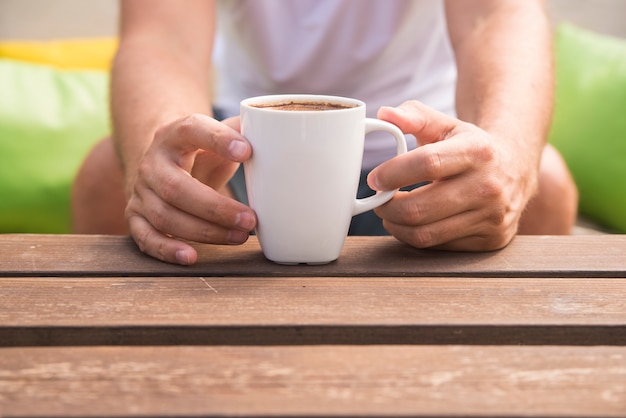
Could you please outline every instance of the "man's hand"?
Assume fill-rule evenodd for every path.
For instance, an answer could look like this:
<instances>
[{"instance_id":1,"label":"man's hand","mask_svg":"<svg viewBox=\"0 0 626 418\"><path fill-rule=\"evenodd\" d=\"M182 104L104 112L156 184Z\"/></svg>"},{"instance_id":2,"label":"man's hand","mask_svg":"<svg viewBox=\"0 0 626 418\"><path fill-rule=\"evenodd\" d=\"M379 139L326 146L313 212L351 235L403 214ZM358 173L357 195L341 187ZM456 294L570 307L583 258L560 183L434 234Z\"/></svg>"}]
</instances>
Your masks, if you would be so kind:
<instances>
[{"instance_id":1,"label":"man's hand","mask_svg":"<svg viewBox=\"0 0 626 418\"><path fill-rule=\"evenodd\" d=\"M161 128L156 132L154 140L140 163L136 176L127 187L128 202L125 213L132 237L143 252L164 261L186 265L195 263L198 257L194 248L180 240L219 244L240 244L246 241L250 232L256 226L256 218L252 209L218 192L224 189L240 163L248 159L251 154L251 147L239 131L239 118L232 118L221 123L207 116L195 114L178 120Z\"/></svg>"},{"instance_id":2,"label":"man's hand","mask_svg":"<svg viewBox=\"0 0 626 418\"><path fill-rule=\"evenodd\" d=\"M472 124L466 123L436 111L416 101L409 101L396 108L382 107L378 114L379 118L395 124L406 134L413 134L421 146L410 152L383 163L369 174L368 183L374 190L389 190L425 181L432 182L409 192L400 192L389 202L375 210L383 220L384 227L399 240L419 248L429 247L452 250L475 251L495 250L508 244L516 232L521 214L536 187L537 167L531 166L517 154L521 151L513 146L514 142L494 137Z\"/></svg>"}]
</instances>

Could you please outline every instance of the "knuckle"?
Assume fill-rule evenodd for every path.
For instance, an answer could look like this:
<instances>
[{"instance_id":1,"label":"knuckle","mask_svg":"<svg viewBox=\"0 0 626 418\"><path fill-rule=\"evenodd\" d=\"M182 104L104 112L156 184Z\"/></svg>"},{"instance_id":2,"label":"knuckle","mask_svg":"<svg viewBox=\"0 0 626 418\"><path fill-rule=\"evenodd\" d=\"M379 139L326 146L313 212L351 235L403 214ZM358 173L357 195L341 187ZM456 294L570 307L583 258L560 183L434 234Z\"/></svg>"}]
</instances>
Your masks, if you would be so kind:
<instances>
[{"instance_id":1,"label":"knuckle","mask_svg":"<svg viewBox=\"0 0 626 418\"><path fill-rule=\"evenodd\" d=\"M228 243L228 230L224 228L215 225L212 225L201 228L200 233L199 239L203 242L209 243L222 244Z\"/></svg>"},{"instance_id":2,"label":"knuckle","mask_svg":"<svg viewBox=\"0 0 626 418\"><path fill-rule=\"evenodd\" d=\"M179 175L169 174L162 177L161 185L160 194L163 200L170 202L175 201L179 197L181 189L181 181Z\"/></svg>"},{"instance_id":3,"label":"knuckle","mask_svg":"<svg viewBox=\"0 0 626 418\"><path fill-rule=\"evenodd\" d=\"M159 242L156 246L155 250L153 254L155 257L161 260L166 261L168 260L167 247L165 241L159 241Z\"/></svg>"},{"instance_id":4,"label":"knuckle","mask_svg":"<svg viewBox=\"0 0 626 418\"><path fill-rule=\"evenodd\" d=\"M495 161L496 157L496 153L495 149L490 145L492 144L487 144L485 143L484 145L477 150L478 155L480 159L484 162L490 162Z\"/></svg>"},{"instance_id":5,"label":"knuckle","mask_svg":"<svg viewBox=\"0 0 626 418\"><path fill-rule=\"evenodd\" d=\"M486 218L487 223L492 226L499 227L503 225L505 221L506 217L506 210L503 208L495 208L490 210Z\"/></svg>"},{"instance_id":6,"label":"knuckle","mask_svg":"<svg viewBox=\"0 0 626 418\"><path fill-rule=\"evenodd\" d=\"M430 178L439 178L442 171L442 157L439 152L435 151L431 147L423 146L424 150L423 168L430 176Z\"/></svg>"},{"instance_id":7,"label":"knuckle","mask_svg":"<svg viewBox=\"0 0 626 418\"><path fill-rule=\"evenodd\" d=\"M476 193L480 199L494 200L500 200L503 194L504 189L502 182L494 177L489 177L480 182L476 187Z\"/></svg>"},{"instance_id":8,"label":"knuckle","mask_svg":"<svg viewBox=\"0 0 626 418\"><path fill-rule=\"evenodd\" d=\"M428 248L433 246L436 244L434 236L432 232L429 228L416 228L413 232L411 238L411 244L417 248Z\"/></svg>"},{"instance_id":9,"label":"knuckle","mask_svg":"<svg viewBox=\"0 0 626 418\"><path fill-rule=\"evenodd\" d=\"M511 211L510 203L506 201L503 183L493 177L480 183L476 189L476 194L481 201L485 202L484 218L488 225L500 228L504 226L507 219L507 216Z\"/></svg>"},{"instance_id":10,"label":"knuckle","mask_svg":"<svg viewBox=\"0 0 626 418\"><path fill-rule=\"evenodd\" d=\"M167 138L177 138L190 136L196 128L199 122L201 116L198 114L190 114L174 121L162 124L156 130L154 136L156 142L163 142L167 140Z\"/></svg>"},{"instance_id":11,"label":"knuckle","mask_svg":"<svg viewBox=\"0 0 626 418\"><path fill-rule=\"evenodd\" d=\"M146 253L149 241L150 231L148 228L144 228L136 227L132 217L129 220L130 227L130 231L133 239L137 245L137 246L141 252Z\"/></svg>"},{"instance_id":12,"label":"knuckle","mask_svg":"<svg viewBox=\"0 0 626 418\"><path fill-rule=\"evenodd\" d=\"M406 199L402 204L401 213L404 217L403 221L409 225L419 225L424 218L425 214L425 209L417 202L411 199Z\"/></svg>"},{"instance_id":13,"label":"knuckle","mask_svg":"<svg viewBox=\"0 0 626 418\"><path fill-rule=\"evenodd\" d=\"M147 251L148 243L149 231L145 230L141 231L135 235L135 240L140 250L145 253Z\"/></svg>"},{"instance_id":14,"label":"knuckle","mask_svg":"<svg viewBox=\"0 0 626 418\"><path fill-rule=\"evenodd\" d=\"M211 202L211 204L206 205L205 209L206 211L206 215L209 219L216 220L220 219L221 216L224 211L225 210L223 206L219 201L219 199L216 199Z\"/></svg>"},{"instance_id":15,"label":"knuckle","mask_svg":"<svg viewBox=\"0 0 626 418\"><path fill-rule=\"evenodd\" d=\"M496 150L492 141L489 136L482 135L474 138L476 138L473 145L474 152L477 160L483 163L488 163L496 160L497 155Z\"/></svg>"},{"instance_id":16,"label":"knuckle","mask_svg":"<svg viewBox=\"0 0 626 418\"><path fill-rule=\"evenodd\" d=\"M161 260L170 262L175 261L171 256L171 250L168 246L167 239L164 239L164 236L154 228L146 218L138 214L134 214L129 219L129 225L132 238L141 252Z\"/></svg>"},{"instance_id":17,"label":"knuckle","mask_svg":"<svg viewBox=\"0 0 626 418\"><path fill-rule=\"evenodd\" d=\"M230 207L231 202L222 196L216 195L216 198L211 201L210 204L205 205L203 216L206 220L211 222L209 228L221 227L226 228L235 227L236 219L236 211L231 205Z\"/></svg>"},{"instance_id":18,"label":"knuckle","mask_svg":"<svg viewBox=\"0 0 626 418\"><path fill-rule=\"evenodd\" d=\"M139 179L148 179L151 177L152 169L153 165L149 162L147 158L143 158L140 162L137 169L137 175Z\"/></svg>"},{"instance_id":19,"label":"knuckle","mask_svg":"<svg viewBox=\"0 0 626 418\"><path fill-rule=\"evenodd\" d=\"M172 261L168 255L168 248L167 241L163 239L157 231L150 229L144 234L144 248L143 252L151 256L163 261Z\"/></svg>"},{"instance_id":20,"label":"knuckle","mask_svg":"<svg viewBox=\"0 0 626 418\"><path fill-rule=\"evenodd\" d=\"M149 214L148 218L150 219L150 223L158 230L163 231L168 229L169 221L169 217L168 213L162 205L155 205L150 208Z\"/></svg>"},{"instance_id":21,"label":"knuckle","mask_svg":"<svg viewBox=\"0 0 626 418\"><path fill-rule=\"evenodd\" d=\"M211 226L205 226L200 228L198 232L199 234L199 239L203 242L211 242L216 239L216 235L215 230L216 229Z\"/></svg>"},{"instance_id":22,"label":"knuckle","mask_svg":"<svg viewBox=\"0 0 626 418\"><path fill-rule=\"evenodd\" d=\"M154 135L155 141L158 142L162 141L163 139L167 134L167 132L170 128L171 124L160 124L156 129Z\"/></svg>"},{"instance_id":23,"label":"knuckle","mask_svg":"<svg viewBox=\"0 0 626 418\"><path fill-rule=\"evenodd\" d=\"M180 119L179 123L177 123L176 128L178 136L185 136L191 133L195 128L199 122L200 115L196 114L187 115Z\"/></svg>"}]
</instances>

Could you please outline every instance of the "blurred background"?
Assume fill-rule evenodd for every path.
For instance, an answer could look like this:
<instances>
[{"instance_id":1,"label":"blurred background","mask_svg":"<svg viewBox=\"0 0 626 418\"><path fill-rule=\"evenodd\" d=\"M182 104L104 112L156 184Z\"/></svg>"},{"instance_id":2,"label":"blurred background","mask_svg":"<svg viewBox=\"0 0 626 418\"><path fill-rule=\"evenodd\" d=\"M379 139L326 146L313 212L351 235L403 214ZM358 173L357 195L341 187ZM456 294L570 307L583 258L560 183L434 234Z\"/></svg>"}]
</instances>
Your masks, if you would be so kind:
<instances>
[{"instance_id":1,"label":"blurred background","mask_svg":"<svg viewBox=\"0 0 626 418\"><path fill-rule=\"evenodd\" d=\"M0 77L0 232L69 232L69 192L74 173L90 146L109 132L108 103L108 67L116 45L118 0L0 0ZM575 233L626 232L626 120L623 116L626 100L626 0L547 0L548 13L554 26L566 22L576 26L560 25L555 50L558 63L555 113L550 139L566 159L579 188L581 217ZM64 68L75 68L75 72L65 72L38 63L59 65ZM34 41L11 47L11 41ZM9 58L18 58L23 61L2 60L3 55ZM98 72L79 71L85 66ZM69 40L86 40L78 44Z\"/></svg>"},{"instance_id":2,"label":"blurred background","mask_svg":"<svg viewBox=\"0 0 626 418\"><path fill-rule=\"evenodd\" d=\"M0 0L0 39L45 39L75 37L95 37L115 35L118 4L116 0ZM626 0L548 0L547 2L552 21L556 23L564 20L598 32L626 38Z\"/></svg>"}]
</instances>

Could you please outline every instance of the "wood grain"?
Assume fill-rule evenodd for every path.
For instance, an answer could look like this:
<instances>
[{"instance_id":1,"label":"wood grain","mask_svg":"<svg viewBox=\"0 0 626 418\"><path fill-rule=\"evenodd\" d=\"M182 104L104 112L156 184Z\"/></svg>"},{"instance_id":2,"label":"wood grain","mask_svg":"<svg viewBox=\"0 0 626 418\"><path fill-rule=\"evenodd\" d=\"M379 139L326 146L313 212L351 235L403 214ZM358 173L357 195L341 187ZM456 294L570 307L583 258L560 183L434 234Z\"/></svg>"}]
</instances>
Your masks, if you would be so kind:
<instances>
[{"instance_id":1,"label":"wood grain","mask_svg":"<svg viewBox=\"0 0 626 418\"><path fill-rule=\"evenodd\" d=\"M116 278L0 278L0 346L79 345L264 344L479 344L626 345L626 279L546 278L409 278L405 277L337 278L283 278L124 277Z\"/></svg>"},{"instance_id":2,"label":"wood grain","mask_svg":"<svg viewBox=\"0 0 626 418\"><path fill-rule=\"evenodd\" d=\"M393 276L430 277L434 276L483 277L626 277L626 235L546 236L542 237L518 236L505 248L500 251L477 253L419 250L399 242L391 237L348 237L340 258L335 262L321 266L283 266L267 261L263 256L255 236L242 246L196 245L199 253L199 262L194 266L182 267L160 262L140 253L130 238L117 236L55 235L18 235L3 235L0 241L0 277L33 276L207 276L211 277L238 276L288 277L293 276L324 277L358 276L362 277Z\"/></svg>"},{"instance_id":3,"label":"wood grain","mask_svg":"<svg viewBox=\"0 0 626 418\"><path fill-rule=\"evenodd\" d=\"M37 348L0 348L0 405L4 405L4 416L99 416L232 416L236 415L255 416L467 416L471 417L494 416L623 416L626 409L626 347L574 347L352 346L312 346L305 349L298 347L110 347L45 349Z\"/></svg>"},{"instance_id":4,"label":"wood grain","mask_svg":"<svg viewBox=\"0 0 626 418\"><path fill-rule=\"evenodd\" d=\"M197 245L199 264L187 268L163 263L140 253L128 236L0 235L0 416L429 416L508 417L531 416L626 416L626 235L555 237L517 237L503 250L486 253L464 253L418 250L388 237L349 237L338 261L322 266L281 266L265 260L255 237L239 247Z\"/></svg>"}]
</instances>

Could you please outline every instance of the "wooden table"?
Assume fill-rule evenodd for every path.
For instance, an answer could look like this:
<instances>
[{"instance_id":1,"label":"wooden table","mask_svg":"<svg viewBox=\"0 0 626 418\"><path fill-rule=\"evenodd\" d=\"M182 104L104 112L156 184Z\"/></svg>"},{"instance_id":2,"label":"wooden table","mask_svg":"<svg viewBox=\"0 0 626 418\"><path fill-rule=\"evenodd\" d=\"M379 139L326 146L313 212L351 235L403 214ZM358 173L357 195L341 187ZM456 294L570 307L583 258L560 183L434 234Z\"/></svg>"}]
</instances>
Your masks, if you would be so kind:
<instances>
[{"instance_id":1,"label":"wooden table","mask_svg":"<svg viewBox=\"0 0 626 418\"><path fill-rule=\"evenodd\" d=\"M199 264L188 268L165 264L140 254L128 237L53 235L0 235L0 416L384 416L626 416L626 235L517 237L505 250L488 253L457 253L415 250L389 237L350 237L339 260L326 266L280 266L264 260L255 237L241 247L199 246Z\"/></svg>"}]
</instances>

